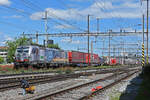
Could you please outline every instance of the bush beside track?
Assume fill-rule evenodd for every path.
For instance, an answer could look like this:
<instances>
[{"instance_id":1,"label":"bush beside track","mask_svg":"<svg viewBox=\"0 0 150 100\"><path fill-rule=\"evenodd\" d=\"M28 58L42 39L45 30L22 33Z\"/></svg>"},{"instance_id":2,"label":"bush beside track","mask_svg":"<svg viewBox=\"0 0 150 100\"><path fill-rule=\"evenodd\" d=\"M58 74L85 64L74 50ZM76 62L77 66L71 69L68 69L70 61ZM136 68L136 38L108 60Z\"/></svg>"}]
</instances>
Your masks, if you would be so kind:
<instances>
[{"instance_id":1,"label":"bush beside track","mask_svg":"<svg viewBox=\"0 0 150 100\"><path fill-rule=\"evenodd\" d=\"M144 65L143 74L142 72L141 76L143 79L143 81L138 92L138 95L137 95L135 100L150 100L150 64L149 64L145 66Z\"/></svg>"}]
</instances>

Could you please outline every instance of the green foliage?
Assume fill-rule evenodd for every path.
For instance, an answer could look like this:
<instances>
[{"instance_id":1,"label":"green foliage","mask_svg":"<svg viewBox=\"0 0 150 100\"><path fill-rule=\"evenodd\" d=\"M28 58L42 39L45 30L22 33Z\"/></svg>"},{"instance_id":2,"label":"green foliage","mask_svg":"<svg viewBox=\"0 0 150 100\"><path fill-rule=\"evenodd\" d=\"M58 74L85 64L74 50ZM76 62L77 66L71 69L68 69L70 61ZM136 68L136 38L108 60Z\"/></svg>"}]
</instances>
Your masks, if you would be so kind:
<instances>
[{"instance_id":1,"label":"green foliage","mask_svg":"<svg viewBox=\"0 0 150 100\"><path fill-rule=\"evenodd\" d=\"M61 74L63 74L63 71L59 69L59 70L56 71L56 73Z\"/></svg>"},{"instance_id":2,"label":"green foliage","mask_svg":"<svg viewBox=\"0 0 150 100\"><path fill-rule=\"evenodd\" d=\"M150 64L148 64L144 66L143 75L145 78L149 78L150 80Z\"/></svg>"},{"instance_id":3,"label":"green foliage","mask_svg":"<svg viewBox=\"0 0 150 100\"><path fill-rule=\"evenodd\" d=\"M7 60L9 63L14 62L14 58L15 52L17 47L21 45L26 45L31 43L31 41L29 41L29 39L25 37L23 37L19 38L17 40L17 38L13 41L7 41L6 44L8 47L8 51Z\"/></svg>"},{"instance_id":4,"label":"green foliage","mask_svg":"<svg viewBox=\"0 0 150 100\"><path fill-rule=\"evenodd\" d=\"M57 45L59 44L48 44L48 48L60 49L61 48Z\"/></svg>"},{"instance_id":5,"label":"green foliage","mask_svg":"<svg viewBox=\"0 0 150 100\"><path fill-rule=\"evenodd\" d=\"M4 58L0 57L0 64L4 63Z\"/></svg>"},{"instance_id":6,"label":"green foliage","mask_svg":"<svg viewBox=\"0 0 150 100\"><path fill-rule=\"evenodd\" d=\"M138 92L137 96L136 96L135 100L149 100L150 91L149 93L150 87L150 83L149 85L150 81L150 64L146 64L144 67L143 71L141 75L142 77L141 78L143 79L142 84L141 84L139 89Z\"/></svg>"},{"instance_id":7,"label":"green foliage","mask_svg":"<svg viewBox=\"0 0 150 100\"><path fill-rule=\"evenodd\" d=\"M65 71L66 74L69 74L73 72L73 69L69 68L68 67Z\"/></svg>"}]
</instances>

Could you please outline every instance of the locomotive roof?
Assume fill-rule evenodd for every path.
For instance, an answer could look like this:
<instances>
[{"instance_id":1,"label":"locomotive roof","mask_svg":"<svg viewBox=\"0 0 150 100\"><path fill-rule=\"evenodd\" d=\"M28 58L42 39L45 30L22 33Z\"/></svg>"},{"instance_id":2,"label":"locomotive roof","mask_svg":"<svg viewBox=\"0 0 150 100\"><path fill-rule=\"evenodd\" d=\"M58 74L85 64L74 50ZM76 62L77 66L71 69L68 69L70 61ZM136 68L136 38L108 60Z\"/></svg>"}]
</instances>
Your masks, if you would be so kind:
<instances>
[{"instance_id":1,"label":"locomotive roof","mask_svg":"<svg viewBox=\"0 0 150 100\"><path fill-rule=\"evenodd\" d=\"M31 46L35 47L44 48L42 49L47 48L49 47L47 47L40 45L20 45L22 46L18 46L18 48L21 47L33 47ZM49 48L50 49L57 50L64 51L64 50L52 48Z\"/></svg>"}]
</instances>

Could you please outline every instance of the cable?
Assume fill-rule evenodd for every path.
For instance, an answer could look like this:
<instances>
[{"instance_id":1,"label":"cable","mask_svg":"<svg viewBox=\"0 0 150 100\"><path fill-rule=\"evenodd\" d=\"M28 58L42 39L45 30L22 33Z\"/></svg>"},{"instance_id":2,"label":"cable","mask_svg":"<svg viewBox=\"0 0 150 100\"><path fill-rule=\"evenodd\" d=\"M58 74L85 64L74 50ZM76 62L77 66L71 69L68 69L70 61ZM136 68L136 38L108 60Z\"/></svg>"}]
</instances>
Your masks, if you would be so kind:
<instances>
[{"instance_id":1,"label":"cable","mask_svg":"<svg viewBox=\"0 0 150 100\"><path fill-rule=\"evenodd\" d=\"M23 4L24 2L24 5L32 10L37 11L39 11L33 7L30 7L33 5L31 3L26 1L27 0L20 0Z\"/></svg>"},{"instance_id":2,"label":"cable","mask_svg":"<svg viewBox=\"0 0 150 100\"><path fill-rule=\"evenodd\" d=\"M87 30L81 29L81 28L76 26L68 21L59 17L55 14L51 12L51 16L52 15L56 18L72 26L76 28L75 29L82 31L86 31ZM34 7L36 7L37 9L37 6L40 10L44 10L38 6L34 3ZM31 1L30 2L32 5ZM28 1L28 2L29 2L30 1ZM26 1L27 1L27 0L26 0Z\"/></svg>"},{"instance_id":3,"label":"cable","mask_svg":"<svg viewBox=\"0 0 150 100\"><path fill-rule=\"evenodd\" d=\"M99 4L104 7L102 9L98 4L98 2L99 1L95 0L97 6L99 6L100 10L101 9L104 13L106 8L107 9L104 2L105 2L104 0L102 5L100 1ZM114 16L117 16L112 13L110 13L110 14L112 18L114 18ZM120 27L121 27L121 24L118 25L116 21L113 22L116 23L117 26ZM109 17L109 16L108 15L108 17ZM112 21L113 21L113 20L112 19Z\"/></svg>"},{"instance_id":4,"label":"cable","mask_svg":"<svg viewBox=\"0 0 150 100\"><path fill-rule=\"evenodd\" d=\"M32 3L31 0L30 1L28 0L20 0L26 4L26 5L34 7L32 6L36 7L34 8L37 12L37 10L42 11L43 9L35 4L36 3ZM37 4L37 1L36 2ZM36 8L38 9L35 9Z\"/></svg>"},{"instance_id":5,"label":"cable","mask_svg":"<svg viewBox=\"0 0 150 100\"><path fill-rule=\"evenodd\" d=\"M27 29L27 27L23 27L19 25L19 26L15 24L8 22L0 21L0 23L8 25L19 29ZM36 31L32 29L30 30L28 31Z\"/></svg>"},{"instance_id":6,"label":"cable","mask_svg":"<svg viewBox=\"0 0 150 100\"><path fill-rule=\"evenodd\" d=\"M32 15L30 14L32 13L26 12L24 10L11 7L3 5L0 6L8 9L13 10L16 12L17 12L27 15Z\"/></svg>"}]
</instances>

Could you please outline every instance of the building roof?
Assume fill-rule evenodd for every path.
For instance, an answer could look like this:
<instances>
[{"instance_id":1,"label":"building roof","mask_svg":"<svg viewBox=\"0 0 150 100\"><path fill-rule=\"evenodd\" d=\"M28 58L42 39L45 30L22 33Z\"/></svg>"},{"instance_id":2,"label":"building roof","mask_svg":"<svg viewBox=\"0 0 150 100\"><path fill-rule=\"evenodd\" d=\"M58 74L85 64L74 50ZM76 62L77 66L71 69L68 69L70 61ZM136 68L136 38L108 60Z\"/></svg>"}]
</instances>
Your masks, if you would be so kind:
<instances>
[{"instance_id":1,"label":"building roof","mask_svg":"<svg viewBox=\"0 0 150 100\"><path fill-rule=\"evenodd\" d=\"M4 46L0 46L0 49L8 49L8 47Z\"/></svg>"}]
</instances>

